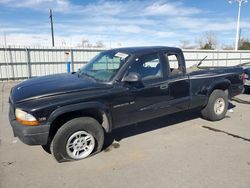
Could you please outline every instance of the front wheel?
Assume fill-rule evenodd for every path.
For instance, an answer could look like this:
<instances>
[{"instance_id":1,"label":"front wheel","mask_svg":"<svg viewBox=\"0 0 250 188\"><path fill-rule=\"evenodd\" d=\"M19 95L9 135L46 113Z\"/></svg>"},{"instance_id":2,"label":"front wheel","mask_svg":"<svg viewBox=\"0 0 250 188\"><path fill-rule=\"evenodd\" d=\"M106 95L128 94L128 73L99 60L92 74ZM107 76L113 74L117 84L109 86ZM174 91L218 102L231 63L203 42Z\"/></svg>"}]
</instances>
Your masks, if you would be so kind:
<instances>
[{"instance_id":1,"label":"front wheel","mask_svg":"<svg viewBox=\"0 0 250 188\"><path fill-rule=\"evenodd\" d=\"M51 151L57 161L60 162L74 160L80 160L85 158L89 156L94 153L101 151L103 145L104 139L104 132L101 125L94 119L89 117L82 117L76 118L71 120L67 122L61 127L60 127L55 136L51 144Z\"/></svg>"},{"instance_id":2,"label":"front wheel","mask_svg":"<svg viewBox=\"0 0 250 188\"><path fill-rule=\"evenodd\" d=\"M225 117L228 107L228 96L226 92L222 90L214 90L211 94L208 101L207 105L202 109L201 113L204 119L206 119L212 121L217 121L222 119Z\"/></svg>"}]
</instances>

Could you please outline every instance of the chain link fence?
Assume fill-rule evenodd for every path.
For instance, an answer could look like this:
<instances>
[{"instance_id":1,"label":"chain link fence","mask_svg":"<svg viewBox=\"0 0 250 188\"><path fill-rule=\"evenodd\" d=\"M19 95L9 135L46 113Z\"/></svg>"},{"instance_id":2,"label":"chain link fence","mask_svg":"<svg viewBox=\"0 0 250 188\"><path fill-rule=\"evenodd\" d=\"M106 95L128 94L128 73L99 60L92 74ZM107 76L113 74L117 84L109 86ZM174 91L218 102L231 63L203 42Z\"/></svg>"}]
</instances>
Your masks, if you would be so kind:
<instances>
[{"instance_id":1,"label":"chain link fence","mask_svg":"<svg viewBox=\"0 0 250 188\"><path fill-rule=\"evenodd\" d=\"M40 76L52 74L67 72L67 67L66 62L71 61L71 71L76 71L90 60L90 59L103 50L104 49L91 49L69 48L36 48L14 47L0 47L0 81L16 80L20 80ZM207 50L183 50L186 60L187 68L197 63L206 56L207 56L202 65L205 66L231 66L247 62L250 62L250 51L229 51Z\"/></svg>"}]
</instances>

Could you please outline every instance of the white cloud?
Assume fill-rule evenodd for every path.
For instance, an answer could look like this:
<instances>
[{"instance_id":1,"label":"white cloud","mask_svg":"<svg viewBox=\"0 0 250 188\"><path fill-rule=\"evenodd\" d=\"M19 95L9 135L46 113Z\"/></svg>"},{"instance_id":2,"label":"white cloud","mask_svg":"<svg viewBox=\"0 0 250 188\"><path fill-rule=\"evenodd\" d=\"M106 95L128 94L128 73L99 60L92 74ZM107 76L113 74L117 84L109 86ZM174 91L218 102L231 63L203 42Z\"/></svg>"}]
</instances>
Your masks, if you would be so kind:
<instances>
[{"instance_id":1,"label":"white cloud","mask_svg":"<svg viewBox=\"0 0 250 188\"><path fill-rule=\"evenodd\" d=\"M1 4L8 7L21 8L25 8L42 11L48 11L48 9L53 8L53 10L57 12L68 13L75 10L80 10L80 6L75 5L71 3L67 0L20 0L0 0L0 4Z\"/></svg>"},{"instance_id":2,"label":"white cloud","mask_svg":"<svg viewBox=\"0 0 250 188\"><path fill-rule=\"evenodd\" d=\"M187 7L182 4L183 3L177 2L178 3L163 2L159 1L161 2L156 2L151 5L150 5L145 8L145 15L169 15L176 16L174 15L183 16L196 14L201 12L202 11L197 8L191 7Z\"/></svg>"},{"instance_id":3,"label":"white cloud","mask_svg":"<svg viewBox=\"0 0 250 188\"><path fill-rule=\"evenodd\" d=\"M88 14L96 16L116 15L118 15L126 11L126 3L124 9L124 3L123 3L119 1L115 2L116 1L100 1L94 4L89 4L83 7L81 12L85 14Z\"/></svg>"},{"instance_id":4,"label":"white cloud","mask_svg":"<svg viewBox=\"0 0 250 188\"><path fill-rule=\"evenodd\" d=\"M29 45L34 46L46 45L49 44L49 37L47 35L39 34L31 34L33 35L27 34L21 34L15 33L17 34L10 34L6 35L6 39L7 45L14 45L12 46L20 45L25 46ZM0 37L0 44L4 44L4 38L2 37Z\"/></svg>"},{"instance_id":5,"label":"white cloud","mask_svg":"<svg viewBox=\"0 0 250 188\"><path fill-rule=\"evenodd\" d=\"M8 7L25 8L43 11L51 8L55 11L63 13L80 14L96 16L107 16L105 15L121 16L121 14L138 16L149 15L178 15L183 16L196 14L202 12L197 8L184 6L180 1L174 2L170 2L165 0L151 1L153 0L145 1L136 0L124 1L115 1L107 0L109 1L101 0L94 2L89 1L86 5L77 5L68 0L21 0L23 1L17 0L0 0L0 4Z\"/></svg>"},{"instance_id":6,"label":"white cloud","mask_svg":"<svg viewBox=\"0 0 250 188\"><path fill-rule=\"evenodd\" d=\"M171 37L169 36L173 37L171 36L176 36L176 33L174 32L158 31L154 31L153 33L158 37Z\"/></svg>"},{"instance_id":7,"label":"white cloud","mask_svg":"<svg viewBox=\"0 0 250 188\"><path fill-rule=\"evenodd\" d=\"M50 7L55 11L54 24L56 43L60 45L64 40L67 45L75 45L81 43L81 39L87 39L92 43L101 40L105 42L106 46L109 46L110 40L112 44L120 43L128 45L134 44L137 45L174 45L183 39L192 41L206 31L213 31L219 33L228 32L228 38L233 31L233 37L235 30L235 19L225 19L216 17L208 18L203 14L204 10L183 4L182 1L153 0L145 1L136 0L124 1L106 1L102 0L93 2L90 1L84 5L73 4L74 1L64 0L0 0L0 6L13 7L18 11L20 9L31 9L40 12L47 12ZM9 43L13 44L50 45L50 30L48 17L39 21L32 19L23 23L12 23L6 20L1 24L0 28L6 32ZM241 25L242 29L250 28L250 20L242 19Z\"/></svg>"},{"instance_id":8,"label":"white cloud","mask_svg":"<svg viewBox=\"0 0 250 188\"><path fill-rule=\"evenodd\" d=\"M90 43L94 44L98 41L103 41L105 45L107 48L112 47L112 48L124 46L139 46L162 45L170 45L174 46L178 45L178 41L174 40L175 39L169 40L156 40L153 38L147 38L146 40L142 38L138 38L137 36L131 37L122 36L117 36L113 38L111 38L105 35L97 34L91 34L93 35L85 34L75 34L71 35L56 35L55 38L55 45L58 46L72 47L79 46L82 44L82 40L87 39L91 42ZM6 36L7 41L7 45L22 46L30 46L34 47L39 46L51 46L51 35L49 34L10 34ZM0 45L4 45L4 37L0 35Z\"/></svg>"},{"instance_id":9,"label":"white cloud","mask_svg":"<svg viewBox=\"0 0 250 188\"><path fill-rule=\"evenodd\" d=\"M191 17L177 17L169 21L172 23L170 24L175 24L176 28L183 29L189 29L187 30L194 33L198 33L206 31L231 31L236 29L236 24L235 20L229 19L220 20L216 19L201 18ZM245 20L241 22L241 28L244 29L250 28L250 20Z\"/></svg>"}]
</instances>

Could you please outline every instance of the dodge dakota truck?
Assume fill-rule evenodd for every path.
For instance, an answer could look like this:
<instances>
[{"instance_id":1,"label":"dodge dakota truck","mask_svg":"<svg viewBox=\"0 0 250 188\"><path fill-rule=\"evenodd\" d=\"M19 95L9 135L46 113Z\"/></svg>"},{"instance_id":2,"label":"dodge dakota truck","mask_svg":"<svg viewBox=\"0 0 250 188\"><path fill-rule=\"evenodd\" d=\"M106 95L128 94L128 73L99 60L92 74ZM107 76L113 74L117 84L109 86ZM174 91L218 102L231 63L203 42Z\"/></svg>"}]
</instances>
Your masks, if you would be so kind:
<instances>
[{"instance_id":1,"label":"dodge dakota truck","mask_svg":"<svg viewBox=\"0 0 250 188\"><path fill-rule=\"evenodd\" d=\"M239 66L224 68L210 68L191 70L186 68L184 56L181 49L170 47L129 47L108 50L101 52L84 66L76 72L52 75L34 78L25 81L12 88L9 99L10 106L9 113L9 120L15 136L28 145L42 145L46 151L50 151L58 162L82 159L101 151L103 146L105 132L109 133L115 129L165 115L196 108L200 109L203 118L212 121L217 121L224 118L228 108L228 100L232 97L241 93L243 89L243 69Z\"/></svg>"}]
</instances>

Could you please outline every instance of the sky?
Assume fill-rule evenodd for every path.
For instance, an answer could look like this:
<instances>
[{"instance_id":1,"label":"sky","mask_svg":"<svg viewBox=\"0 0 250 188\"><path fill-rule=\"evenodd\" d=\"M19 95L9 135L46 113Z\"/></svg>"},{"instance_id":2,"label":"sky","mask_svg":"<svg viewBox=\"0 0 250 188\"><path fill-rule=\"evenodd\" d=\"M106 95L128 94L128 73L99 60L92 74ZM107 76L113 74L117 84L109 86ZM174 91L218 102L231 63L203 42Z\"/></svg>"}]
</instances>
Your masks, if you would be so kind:
<instances>
[{"instance_id":1,"label":"sky","mask_svg":"<svg viewBox=\"0 0 250 188\"><path fill-rule=\"evenodd\" d=\"M176 46L180 47L184 43L191 46L196 44L206 33L213 33L217 40L218 47L226 45L233 46L235 42L237 14L238 10L238 3L229 4L227 0L127 0L129 1L122 0L118 1L110 0L49 0L0 0L0 45L4 45L6 37L7 45L49 46L51 46L51 35L49 15L49 9L53 9L55 43L56 46L70 46L74 47L82 44L82 41L87 40L93 44L99 41L103 42L107 48L123 46L146 46L153 45ZM250 2L242 4L241 15L241 37L250 38Z\"/></svg>"}]
</instances>

